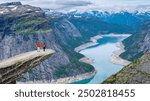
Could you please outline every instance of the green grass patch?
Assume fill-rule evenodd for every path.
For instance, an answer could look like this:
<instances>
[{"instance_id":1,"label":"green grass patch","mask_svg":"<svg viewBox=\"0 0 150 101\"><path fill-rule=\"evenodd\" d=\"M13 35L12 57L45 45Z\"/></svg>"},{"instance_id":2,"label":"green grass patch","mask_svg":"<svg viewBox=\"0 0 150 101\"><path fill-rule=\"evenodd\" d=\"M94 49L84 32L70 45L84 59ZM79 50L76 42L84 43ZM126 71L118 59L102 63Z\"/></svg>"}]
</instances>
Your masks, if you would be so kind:
<instances>
[{"instance_id":1,"label":"green grass patch","mask_svg":"<svg viewBox=\"0 0 150 101\"><path fill-rule=\"evenodd\" d=\"M16 33L21 34L32 34L45 33L49 32L53 29L51 29L49 23L48 25L48 20L46 18L31 16L25 16L27 17L23 17L21 18L16 20L14 26L12 28Z\"/></svg>"}]
</instances>

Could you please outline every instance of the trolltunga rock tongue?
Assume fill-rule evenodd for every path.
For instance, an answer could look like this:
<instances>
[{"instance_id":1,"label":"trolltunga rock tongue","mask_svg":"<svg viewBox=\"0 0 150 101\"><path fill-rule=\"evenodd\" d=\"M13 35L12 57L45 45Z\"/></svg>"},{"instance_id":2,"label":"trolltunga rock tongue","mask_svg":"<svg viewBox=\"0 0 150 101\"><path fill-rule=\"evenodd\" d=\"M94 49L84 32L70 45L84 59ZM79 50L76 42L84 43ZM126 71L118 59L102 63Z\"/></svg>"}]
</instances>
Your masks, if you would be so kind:
<instances>
[{"instance_id":1,"label":"trolltunga rock tongue","mask_svg":"<svg viewBox=\"0 0 150 101\"><path fill-rule=\"evenodd\" d=\"M29 52L17 55L8 59L0 61L0 83L3 84L15 83L16 79L17 80L25 73L30 69L35 67L41 63L43 61L48 58L53 54L54 54L54 51L50 49L47 49L45 52L43 51L40 52L34 51Z\"/></svg>"}]
</instances>

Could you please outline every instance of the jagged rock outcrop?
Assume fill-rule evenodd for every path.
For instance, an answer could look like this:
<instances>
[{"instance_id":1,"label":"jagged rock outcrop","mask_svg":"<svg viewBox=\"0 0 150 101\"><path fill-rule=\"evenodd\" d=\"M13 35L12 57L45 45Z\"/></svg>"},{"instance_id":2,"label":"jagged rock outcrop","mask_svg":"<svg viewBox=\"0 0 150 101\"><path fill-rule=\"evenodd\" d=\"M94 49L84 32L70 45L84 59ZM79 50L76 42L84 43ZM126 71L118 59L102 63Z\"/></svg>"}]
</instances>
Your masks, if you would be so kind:
<instances>
[{"instance_id":1,"label":"jagged rock outcrop","mask_svg":"<svg viewBox=\"0 0 150 101\"><path fill-rule=\"evenodd\" d=\"M117 73L113 75L103 82L105 84L150 84L150 52L145 53L141 58L140 58L129 65L125 67L120 71Z\"/></svg>"},{"instance_id":2,"label":"jagged rock outcrop","mask_svg":"<svg viewBox=\"0 0 150 101\"><path fill-rule=\"evenodd\" d=\"M12 16L21 16L19 17L24 16L25 16L29 14L29 13L35 15L35 14L38 15L36 14L40 15L44 15L44 12L42 12L41 8L37 7L35 7L28 5L22 5L21 2L12 2L8 3L0 4L0 15L5 15L6 17L6 15L11 17Z\"/></svg>"},{"instance_id":3,"label":"jagged rock outcrop","mask_svg":"<svg viewBox=\"0 0 150 101\"><path fill-rule=\"evenodd\" d=\"M21 54L15 56L8 59L4 60L0 62L0 84L4 84L15 83L15 81L19 79L22 75L28 71L28 70L33 68L40 64L41 62L48 58L53 54L54 54L54 51L49 49L45 50L47 51L42 51L40 52L34 51Z\"/></svg>"}]
</instances>

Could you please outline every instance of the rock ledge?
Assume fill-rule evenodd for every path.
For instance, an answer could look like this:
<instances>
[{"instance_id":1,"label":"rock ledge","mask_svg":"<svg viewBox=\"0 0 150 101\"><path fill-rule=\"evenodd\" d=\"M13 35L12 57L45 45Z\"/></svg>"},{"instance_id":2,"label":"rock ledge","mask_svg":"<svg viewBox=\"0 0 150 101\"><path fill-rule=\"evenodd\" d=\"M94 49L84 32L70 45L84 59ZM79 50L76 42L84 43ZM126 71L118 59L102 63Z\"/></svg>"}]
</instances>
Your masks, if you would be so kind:
<instances>
[{"instance_id":1,"label":"rock ledge","mask_svg":"<svg viewBox=\"0 0 150 101\"><path fill-rule=\"evenodd\" d=\"M22 74L26 73L29 69L36 67L38 65L43 61L48 58L53 54L54 54L55 51L51 50L52 49L47 49L45 52L41 51L42 52L33 51L25 53L18 55L15 56L5 60L2 60L0 63L0 83L3 84L15 83L15 81L19 79L22 75Z\"/></svg>"}]
</instances>

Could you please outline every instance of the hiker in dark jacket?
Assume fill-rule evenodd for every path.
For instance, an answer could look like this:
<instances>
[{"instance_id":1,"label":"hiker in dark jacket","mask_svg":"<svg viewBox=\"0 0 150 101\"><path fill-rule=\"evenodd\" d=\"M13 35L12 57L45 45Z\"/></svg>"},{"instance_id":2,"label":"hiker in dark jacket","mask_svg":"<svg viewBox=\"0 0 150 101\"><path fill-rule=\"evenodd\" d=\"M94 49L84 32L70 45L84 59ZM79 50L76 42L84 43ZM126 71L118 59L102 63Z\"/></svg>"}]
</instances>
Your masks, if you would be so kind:
<instances>
[{"instance_id":1,"label":"hiker in dark jacket","mask_svg":"<svg viewBox=\"0 0 150 101\"><path fill-rule=\"evenodd\" d=\"M45 51L46 47L46 44L44 42L42 46L43 47L43 51Z\"/></svg>"}]
</instances>

